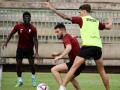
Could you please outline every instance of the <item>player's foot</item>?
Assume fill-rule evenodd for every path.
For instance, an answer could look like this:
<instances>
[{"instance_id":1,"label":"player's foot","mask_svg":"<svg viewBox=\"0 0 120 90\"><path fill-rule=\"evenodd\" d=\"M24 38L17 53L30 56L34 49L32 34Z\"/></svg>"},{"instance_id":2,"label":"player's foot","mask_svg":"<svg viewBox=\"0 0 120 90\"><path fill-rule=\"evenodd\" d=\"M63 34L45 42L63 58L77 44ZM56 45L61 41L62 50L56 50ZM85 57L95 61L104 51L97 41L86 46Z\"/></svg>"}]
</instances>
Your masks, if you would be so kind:
<instances>
[{"instance_id":1,"label":"player's foot","mask_svg":"<svg viewBox=\"0 0 120 90\"><path fill-rule=\"evenodd\" d=\"M15 86L16 87L21 87L23 85L23 81L20 81L18 80Z\"/></svg>"},{"instance_id":2,"label":"player's foot","mask_svg":"<svg viewBox=\"0 0 120 90\"><path fill-rule=\"evenodd\" d=\"M58 90L66 90L66 89L62 84Z\"/></svg>"},{"instance_id":3,"label":"player's foot","mask_svg":"<svg viewBox=\"0 0 120 90\"><path fill-rule=\"evenodd\" d=\"M37 81L35 77L33 78L32 76L32 85L34 88L37 84L37 82L35 81Z\"/></svg>"}]
</instances>

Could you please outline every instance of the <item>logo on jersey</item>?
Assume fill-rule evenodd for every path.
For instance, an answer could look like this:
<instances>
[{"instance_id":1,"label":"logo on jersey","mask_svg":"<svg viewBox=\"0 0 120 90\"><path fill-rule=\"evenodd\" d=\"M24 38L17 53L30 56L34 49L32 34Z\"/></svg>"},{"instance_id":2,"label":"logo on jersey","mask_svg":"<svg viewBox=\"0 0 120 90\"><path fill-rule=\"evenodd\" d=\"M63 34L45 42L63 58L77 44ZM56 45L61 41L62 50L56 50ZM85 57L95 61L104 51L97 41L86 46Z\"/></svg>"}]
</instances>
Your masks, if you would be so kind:
<instances>
[{"instance_id":1,"label":"logo on jersey","mask_svg":"<svg viewBox=\"0 0 120 90\"><path fill-rule=\"evenodd\" d=\"M29 34L31 31L31 29L29 29Z\"/></svg>"},{"instance_id":2,"label":"logo on jersey","mask_svg":"<svg viewBox=\"0 0 120 90\"><path fill-rule=\"evenodd\" d=\"M24 32L23 31L23 29L20 29L20 33Z\"/></svg>"}]
</instances>

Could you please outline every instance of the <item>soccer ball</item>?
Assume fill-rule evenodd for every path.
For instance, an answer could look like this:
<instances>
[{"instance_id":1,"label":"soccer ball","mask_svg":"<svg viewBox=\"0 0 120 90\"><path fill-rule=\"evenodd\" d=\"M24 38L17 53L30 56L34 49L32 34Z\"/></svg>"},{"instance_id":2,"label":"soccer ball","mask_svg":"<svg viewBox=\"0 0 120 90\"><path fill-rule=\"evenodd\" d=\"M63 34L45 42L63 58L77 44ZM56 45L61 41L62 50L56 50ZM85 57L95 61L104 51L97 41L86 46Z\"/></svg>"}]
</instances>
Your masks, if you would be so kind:
<instances>
[{"instance_id":1,"label":"soccer ball","mask_svg":"<svg viewBox=\"0 0 120 90\"><path fill-rule=\"evenodd\" d=\"M48 85L44 83L40 83L39 85L38 83L37 90L49 90L49 89Z\"/></svg>"}]
</instances>

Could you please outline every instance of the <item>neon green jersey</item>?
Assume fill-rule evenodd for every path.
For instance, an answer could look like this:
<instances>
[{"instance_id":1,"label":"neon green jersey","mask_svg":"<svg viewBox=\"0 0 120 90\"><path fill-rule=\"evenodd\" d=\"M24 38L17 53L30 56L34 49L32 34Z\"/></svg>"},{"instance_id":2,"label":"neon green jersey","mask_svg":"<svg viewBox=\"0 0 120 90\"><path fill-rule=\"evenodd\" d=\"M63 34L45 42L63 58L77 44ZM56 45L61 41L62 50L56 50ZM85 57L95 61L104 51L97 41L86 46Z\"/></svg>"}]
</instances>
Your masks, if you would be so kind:
<instances>
[{"instance_id":1,"label":"neon green jersey","mask_svg":"<svg viewBox=\"0 0 120 90\"><path fill-rule=\"evenodd\" d=\"M90 16L84 16L83 18L82 16L83 24L81 28L80 27L80 32L82 40L82 45L85 46L97 46L101 48L102 48L102 44L101 39L99 33L99 21L94 18Z\"/></svg>"}]
</instances>

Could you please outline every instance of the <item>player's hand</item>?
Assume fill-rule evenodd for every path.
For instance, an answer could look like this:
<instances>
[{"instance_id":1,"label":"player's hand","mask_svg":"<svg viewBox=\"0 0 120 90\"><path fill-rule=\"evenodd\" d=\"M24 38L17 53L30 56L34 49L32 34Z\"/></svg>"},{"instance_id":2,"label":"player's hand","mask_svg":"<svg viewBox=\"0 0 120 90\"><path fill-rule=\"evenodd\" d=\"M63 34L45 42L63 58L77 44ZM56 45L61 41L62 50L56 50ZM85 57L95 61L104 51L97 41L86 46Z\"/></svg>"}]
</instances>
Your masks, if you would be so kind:
<instances>
[{"instance_id":1,"label":"player's hand","mask_svg":"<svg viewBox=\"0 0 120 90\"><path fill-rule=\"evenodd\" d=\"M63 58L60 56L56 56L54 59L55 64L59 59Z\"/></svg>"},{"instance_id":2,"label":"player's hand","mask_svg":"<svg viewBox=\"0 0 120 90\"><path fill-rule=\"evenodd\" d=\"M54 10L54 8L50 2L44 2L44 7L45 7L52 10L53 8Z\"/></svg>"},{"instance_id":3,"label":"player's hand","mask_svg":"<svg viewBox=\"0 0 120 90\"><path fill-rule=\"evenodd\" d=\"M35 52L34 57L38 59L39 58L39 54L37 52L36 54Z\"/></svg>"},{"instance_id":4,"label":"player's hand","mask_svg":"<svg viewBox=\"0 0 120 90\"><path fill-rule=\"evenodd\" d=\"M2 45L2 49L3 49L7 47L7 43L5 43Z\"/></svg>"},{"instance_id":5,"label":"player's hand","mask_svg":"<svg viewBox=\"0 0 120 90\"><path fill-rule=\"evenodd\" d=\"M108 19L105 24L106 29L109 30L113 27L112 26L113 21L112 17L108 17Z\"/></svg>"},{"instance_id":6,"label":"player's hand","mask_svg":"<svg viewBox=\"0 0 120 90\"><path fill-rule=\"evenodd\" d=\"M37 63L40 63L40 57L38 53L35 53L34 56L37 60Z\"/></svg>"}]
</instances>

